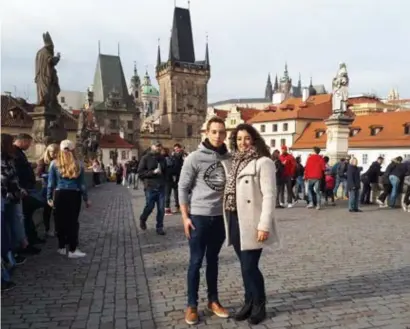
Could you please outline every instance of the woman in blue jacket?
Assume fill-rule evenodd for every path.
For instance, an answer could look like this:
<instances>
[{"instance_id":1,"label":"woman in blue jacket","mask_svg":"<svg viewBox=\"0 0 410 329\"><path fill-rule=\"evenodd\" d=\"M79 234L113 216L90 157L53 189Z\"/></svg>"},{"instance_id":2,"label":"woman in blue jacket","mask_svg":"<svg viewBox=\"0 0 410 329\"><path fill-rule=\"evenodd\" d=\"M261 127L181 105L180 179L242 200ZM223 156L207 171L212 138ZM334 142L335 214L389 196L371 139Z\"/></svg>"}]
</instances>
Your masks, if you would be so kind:
<instances>
[{"instance_id":1,"label":"woman in blue jacket","mask_svg":"<svg viewBox=\"0 0 410 329\"><path fill-rule=\"evenodd\" d=\"M48 182L47 195L48 204L54 208L55 219L57 227L58 244L58 253L65 256L67 252L66 246L68 245L68 258L77 258L86 256L86 254L80 251L78 247L79 222L78 220L81 208L82 198L88 208L90 205L84 179L84 167L76 157L74 143L69 140L63 140L60 145L60 151L56 159L50 163Z\"/></svg>"},{"instance_id":2,"label":"woman in blue jacket","mask_svg":"<svg viewBox=\"0 0 410 329\"><path fill-rule=\"evenodd\" d=\"M360 177L360 169L358 166L358 159L353 157L350 161L347 170L347 186L349 202L348 201L349 208L349 212L362 212L359 208L359 196L361 184Z\"/></svg>"}]
</instances>

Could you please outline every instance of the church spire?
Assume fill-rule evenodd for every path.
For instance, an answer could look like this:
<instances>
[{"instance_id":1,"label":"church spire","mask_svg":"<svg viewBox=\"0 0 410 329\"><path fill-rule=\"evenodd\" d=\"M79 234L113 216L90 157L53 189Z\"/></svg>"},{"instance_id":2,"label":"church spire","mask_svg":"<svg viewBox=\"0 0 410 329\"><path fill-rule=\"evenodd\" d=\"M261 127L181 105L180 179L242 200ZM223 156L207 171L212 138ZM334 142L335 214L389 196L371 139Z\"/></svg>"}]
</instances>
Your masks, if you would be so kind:
<instances>
[{"instance_id":1,"label":"church spire","mask_svg":"<svg viewBox=\"0 0 410 329\"><path fill-rule=\"evenodd\" d=\"M273 98L273 94L271 78L270 73L268 75L265 91L265 99L269 100L271 102Z\"/></svg>"},{"instance_id":2,"label":"church spire","mask_svg":"<svg viewBox=\"0 0 410 329\"><path fill-rule=\"evenodd\" d=\"M276 92L280 89L279 88L278 77L276 73L274 84L273 91Z\"/></svg>"}]
</instances>

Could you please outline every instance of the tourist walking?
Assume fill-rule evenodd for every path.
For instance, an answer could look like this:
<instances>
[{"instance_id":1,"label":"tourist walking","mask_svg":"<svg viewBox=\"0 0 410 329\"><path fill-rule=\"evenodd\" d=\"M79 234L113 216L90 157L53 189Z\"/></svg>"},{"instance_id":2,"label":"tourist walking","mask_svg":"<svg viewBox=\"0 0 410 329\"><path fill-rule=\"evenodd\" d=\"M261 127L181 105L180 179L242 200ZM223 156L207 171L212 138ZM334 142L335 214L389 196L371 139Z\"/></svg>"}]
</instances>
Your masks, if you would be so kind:
<instances>
[{"instance_id":1,"label":"tourist walking","mask_svg":"<svg viewBox=\"0 0 410 329\"><path fill-rule=\"evenodd\" d=\"M283 180L283 175L284 167L283 163L279 160L280 155L280 151L278 150L274 150L272 154L272 159L275 165L276 171L276 208L284 208L284 206L280 204L280 196L284 187Z\"/></svg>"},{"instance_id":2,"label":"tourist walking","mask_svg":"<svg viewBox=\"0 0 410 329\"><path fill-rule=\"evenodd\" d=\"M235 315L235 320L242 321L247 319L250 324L256 325L266 318L266 296L264 278L259 268L259 261L262 253L263 247L279 240L275 217L276 184L275 173L275 165L270 158L269 150L262 138L255 128L247 124L239 124L231 134L232 164L229 171L224 197L225 211L225 223L228 245L232 245L240 262L244 291L244 305Z\"/></svg>"},{"instance_id":3,"label":"tourist walking","mask_svg":"<svg viewBox=\"0 0 410 329\"><path fill-rule=\"evenodd\" d=\"M376 201L379 206L383 208L387 207L392 204L385 205L386 200L389 195L391 195L393 188L392 184L390 180L390 176L395 167L398 165L400 159L396 158L394 158L389 164L386 169L382 177L383 192L381 193Z\"/></svg>"},{"instance_id":4,"label":"tourist walking","mask_svg":"<svg viewBox=\"0 0 410 329\"><path fill-rule=\"evenodd\" d=\"M41 159L37 163L36 171L37 177L42 178L42 195L45 201L47 199L47 191L48 181L49 167L52 161L57 157L59 148L59 144L51 144L47 146ZM43 220L45 231L46 236L53 237L55 234L56 225L54 220L54 231L50 231L50 221L53 210L46 201L43 210Z\"/></svg>"},{"instance_id":5,"label":"tourist walking","mask_svg":"<svg viewBox=\"0 0 410 329\"><path fill-rule=\"evenodd\" d=\"M165 235L164 226L165 198L166 170L166 165L165 158L161 155L162 145L160 142L155 142L151 147L150 151L148 152L141 158L138 169L138 175L143 181L146 201L145 206L140 217L140 227L143 231L147 229L146 223L156 204L157 207L156 224L156 231L158 235Z\"/></svg>"},{"instance_id":6,"label":"tourist walking","mask_svg":"<svg viewBox=\"0 0 410 329\"><path fill-rule=\"evenodd\" d=\"M129 167L128 184L128 188L132 187L134 190L138 189L139 184L138 171L138 167L139 163L135 156L132 156L132 158L130 162L129 163Z\"/></svg>"},{"instance_id":7,"label":"tourist walking","mask_svg":"<svg viewBox=\"0 0 410 329\"><path fill-rule=\"evenodd\" d=\"M326 168L325 163L323 158L320 154L321 150L318 146L313 148L314 153L309 156L306 163L304 177L307 182L307 186L309 202L307 208L312 208L316 207L317 211L321 209L321 184L324 173Z\"/></svg>"},{"instance_id":8,"label":"tourist walking","mask_svg":"<svg viewBox=\"0 0 410 329\"><path fill-rule=\"evenodd\" d=\"M51 162L49 172L47 194L47 198L49 206L54 208L55 219L57 227L58 245L58 253L62 255L68 255L68 258L79 258L87 255L78 248L79 224L79 218L82 198L85 203L87 208L90 206L84 176L84 167L77 158L75 151L75 144L69 140L63 140L60 144L60 151L56 159Z\"/></svg>"},{"instance_id":9,"label":"tourist walking","mask_svg":"<svg viewBox=\"0 0 410 329\"><path fill-rule=\"evenodd\" d=\"M280 148L282 149L282 153L279 158L282 163L284 167L283 174L283 187L280 193L280 202L281 206L285 206L285 190L286 188L287 202L287 207L291 209L294 205L294 201L296 201L296 197L294 196L293 189L293 183L292 181L294 178L296 170L296 161L294 157L288 151L288 147L284 145Z\"/></svg>"},{"instance_id":10,"label":"tourist walking","mask_svg":"<svg viewBox=\"0 0 410 329\"><path fill-rule=\"evenodd\" d=\"M102 171L102 167L98 159L94 159L92 165L92 175L94 188L100 186L101 182L100 176Z\"/></svg>"},{"instance_id":11,"label":"tourist walking","mask_svg":"<svg viewBox=\"0 0 410 329\"><path fill-rule=\"evenodd\" d=\"M348 206L349 212L362 212L359 208L359 196L361 183L360 178L360 169L358 166L358 161L356 157L352 157L348 166L347 171L347 182L348 200Z\"/></svg>"},{"instance_id":12,"label":"tourist walking","mask_svg":"<svg viewBox=\"0 0 410 329\"><path fill-rule=\"evenodd\" d=\"M218 292L218 264L219 254L225 239L225 230L223 216L223 196L226 179L227 162L229 158L228 150L224 142L226 135L225 123L222 118L214 117L209 120L206 125L206 138L199 146L198 150L191 152L185 160L182 168L178 187L180 202L181 212L185 234L188 240L190 257L189 262L187 279L188 295L187 309L185 315L186 323L192 325L198 323L199 319L198 312L198 292L200 280L200 271L204 257L206 257L206 277L208 292L208 300L207 309L219 317L228 318L230 313L219 303Z\"/></svg>"}]
</instances>

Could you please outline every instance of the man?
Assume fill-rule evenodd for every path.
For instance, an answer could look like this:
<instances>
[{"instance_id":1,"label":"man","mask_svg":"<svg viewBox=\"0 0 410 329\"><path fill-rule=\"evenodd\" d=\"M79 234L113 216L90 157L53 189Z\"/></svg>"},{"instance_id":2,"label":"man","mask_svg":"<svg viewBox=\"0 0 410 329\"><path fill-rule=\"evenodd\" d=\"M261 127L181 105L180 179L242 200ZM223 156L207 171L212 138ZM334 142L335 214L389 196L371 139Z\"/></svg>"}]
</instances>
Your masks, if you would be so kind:
<instances>
[{"instance_id":1,"label":"man","mask_svg":"<svg viewBox=\"0 0 410 329\"><path fill-rule=\"evenodd\" d=\"M22 203L22 210L24 218L24 224L27 238L29 243L29 247L24 249L22 252L26 253L38 253L40 250L32 245L45 242L45 240L39 238L32 218L35 210L43 206L36 193L36 180L32 165L28 160L24 152L28 150L32 143L32 137L27 134L20 134L16 136L14 143L15 153L15 162L16 172L19 180L19 184L22 189L23 196Z\"/></svg>"},{"instance_id":2,"label":"man","mask_svg":"<svg viewBox=\"0 0 410 329\"><path fill-rule=\"evenodd\" d=\"M380 175L381 177L381 168L384 161L383 157L378 157L378 159L372 163L368 170L362 175L361 180L363 184L362 192L361 195L360 200L361 204L371 204L370 200L372 188L372 184L374 188L374 185L378 186L379 180Z\"/></svg>"},{"instance_id":3,"label":"man","mask_svg":"<svg viewBox=\"0 0 410 329\"><path fill-rule=\"evenodd\" d=\"M324 159L320 154L321 149L318 146L313 148L314 153L309 156L306 163L305 168L304 178L307 182L308 188L309 203L307 208L314 208L315 203L314 193L316 197L316 209L319 210L321 209L321 181L323 177L326 168Z\"/></svg>"},{"instance_id":4,"label":"man","mask_svg":"<svg viewBox=\"0 0 410 329\"><path fill-rule=\"evenodd\" d=\"M350 161L350 157L346 158L348 159L342 158L341 157L339 164L337 168L336 183L334 190L334 195L336 200L337 198L337 194L340 184L342 184L342 198L346 200L347 200L347 196L348 192L346 187L347 183L347 169Z\"/></svg>"},{"instance_id":5,"label":"man","mask_svg":"<svg viewBox=\"0 0 410 329\"><path fill-rule=\"evenodd\" d=\"M178 193L178 184L184 160L184 152L182 146L178 143L176 143L173 148L173 154L169 158L169 164L170 162L169 171L169 176L168 183L166 187L165 212L166 216L172 214L170 205L171 193L175 194L174 195L175 205L175 212L180 212Z\"/></svg>"},{"instance_id":6,"label":"man","mask_svg":"<svg viewBox=\"0 0 410 329\"><path fill-rule=\"evenodd\" d=\"M129 174L128 179L128 188L132 187L131 186L132 184L133 190L138 189L138 165L139 165L138 161L134 155L128 165Z\"/></svg>"},{"instance_id":7,"label":"man","mask_svg":"<svg viewBox=\"0 0 410 329\"><path fill-rule=\"evenodd\" d=\"M292 181L295 175L296 167L296 161L293 155L289 154L287 146L283 145L281 149L282 149L282 153L280 156L280 160L284 166L283 175L283 188L281 191L281 204L283 207L285 203L284 199L285 189L286 188L288 208L292 208L294 205L293 201L296 200L293 191L293 183Z\"/></svg>"},{"instance_id":8,"label":"man","mask_svg":"<svg viewBox=\"0 0 410 329\"><path fill-rule=\"evenodd\" d=\"M275 150L272 154L272 160L274 161L276 169L276 183L277 187L276 202L276 208L284 208L284 206L280 204L280 198L283 192L284 187L283 180L284 165L283 164L280 160L280 152L279 150Z\"/></svg>"},{"instance_id":9,"label":"man","mask_svg":"<svg viewBox=\"0 0 410 329\"><path fill-rule=\"evenodd\" d=\"M221 318L229 317L228 311L219 304L217 284L218 278L218 263L219 253L225 239L225 231L223 217L223 195L226 181L225 162L230 158L224 141L226 137L226 130L224 122L221 118L216 117L209 120L206 127L207 138L199 146L197 150L188 155L183 164L178 187L181 211L185 234L189 241L190 257L187 282L188 290L188 302L185 317L186 324L193 325L198 323L198 292L200 280L200 269L205 255L206 259L206 278L208 290L208 310Z\"/></svg>"},{"instance_id":10,"label":"man","mask_svg":"<svg viewBox=\"0 0 410 329\"><path fill-rule=\"evenodd\" d=\"M147 229L146 222L156 205L157 206L156 227L156 231L158 235L165 235L165 232L163 228L165 201L166 164L164 158L161 154L162 145L159 141L152 144L150 151L145 154L141 159L138 168L138 175L143 181L146 200L146 204L140 217L140 227L143 231Z\"/></svg>"}]
</instances>

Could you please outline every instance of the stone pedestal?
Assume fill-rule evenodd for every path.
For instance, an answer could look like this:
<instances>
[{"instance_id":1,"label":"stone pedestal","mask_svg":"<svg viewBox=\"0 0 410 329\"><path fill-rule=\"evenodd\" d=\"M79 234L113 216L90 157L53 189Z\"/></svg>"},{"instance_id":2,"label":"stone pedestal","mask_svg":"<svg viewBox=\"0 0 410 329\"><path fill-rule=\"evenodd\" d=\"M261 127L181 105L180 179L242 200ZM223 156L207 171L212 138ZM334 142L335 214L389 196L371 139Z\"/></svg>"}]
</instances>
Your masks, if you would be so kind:
<instances>
[{"instance_id":1,"label":"stone pedestal","mask_svg":"<svg viewBox=\"0 0 410 329\"><path fill-rule=\"evenodd\" d=\"M61 108L56 108L51 111L43 106L36 106L33 112L30 114L33 120L32 134L33 138L34 146L34 152L33 156L37 158L41 157L47 145L54 143L59 143L63 140L67 138L67 132L64 127L61 112Z\"/></svg>"},{"instance_id":2,"label":"stone pedestal","mask_svg":"<svg viewBox=\"0 0 410 329\"><path fill-rule=\"evenodd\" d=\"M348 140L350 132L350 126L355 119L342 114L334 114L325 121L327 128L327 135L326 154L330 159L330 164L332 165L339 161L342 158L348 156Z\"/></svg>"}]
</instances>

